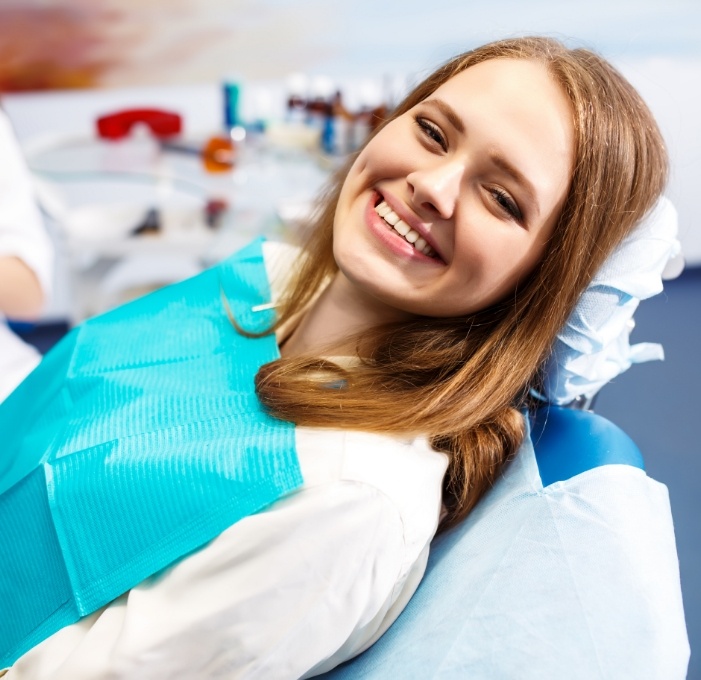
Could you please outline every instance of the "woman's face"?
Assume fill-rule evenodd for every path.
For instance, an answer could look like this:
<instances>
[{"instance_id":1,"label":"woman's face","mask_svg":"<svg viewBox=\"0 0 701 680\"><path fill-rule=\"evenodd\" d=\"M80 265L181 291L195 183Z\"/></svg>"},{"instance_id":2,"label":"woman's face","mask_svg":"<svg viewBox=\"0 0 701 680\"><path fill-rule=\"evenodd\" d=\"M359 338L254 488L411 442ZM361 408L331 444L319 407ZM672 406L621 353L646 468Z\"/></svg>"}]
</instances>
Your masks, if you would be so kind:
<instances>
[{"instance_id":1,"label":"woman's face","mask_svg":"<svg viewBox=\"0 0 701 680\"><path fill-rule=\"evenodd\" d=\"M370 304L384 307L391 318L419 315L442 317L459 316L478 311L504 298L530 273L542 255L566 197L573 166L574 134L570 102L542 65L529 60L495 59L468 68L439 87L429 98L387 125L363 150L349 172L340 195L334 223L334 255L339 266L339 277Z\"/></svg>"}]
</instances>

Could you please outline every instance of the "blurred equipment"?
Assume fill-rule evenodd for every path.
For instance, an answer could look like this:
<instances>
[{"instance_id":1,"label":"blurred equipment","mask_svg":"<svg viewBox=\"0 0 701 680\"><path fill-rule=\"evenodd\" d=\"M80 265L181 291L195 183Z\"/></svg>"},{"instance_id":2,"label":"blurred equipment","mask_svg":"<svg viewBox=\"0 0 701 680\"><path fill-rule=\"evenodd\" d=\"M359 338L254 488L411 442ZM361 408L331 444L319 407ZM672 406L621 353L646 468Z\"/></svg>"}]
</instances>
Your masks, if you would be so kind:
<instances>
[{"instance_id":1,"label":"blurred equipment","mask_svg":"<svg viewBox=\"0 0 701 680\"><path fill-rule=\"evenodd\" d=\"M179 114L167 111L155 109L130 109L104 115L97 119L97 125L98 135L104 139L117 140L122 139L130 134L134 126L139 124L147 126L155 137L162 138L172 137L181 133L182 129L182 119Z\"/></svg>"}]
</instances>

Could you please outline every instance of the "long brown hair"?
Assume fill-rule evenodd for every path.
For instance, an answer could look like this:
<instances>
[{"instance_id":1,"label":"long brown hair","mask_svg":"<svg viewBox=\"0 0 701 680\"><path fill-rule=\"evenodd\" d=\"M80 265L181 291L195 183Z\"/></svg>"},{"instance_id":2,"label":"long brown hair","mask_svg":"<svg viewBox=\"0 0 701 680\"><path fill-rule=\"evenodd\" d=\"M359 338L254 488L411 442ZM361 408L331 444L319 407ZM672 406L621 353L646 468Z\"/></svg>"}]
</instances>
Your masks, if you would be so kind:
<instances>
[{"instance_id":1,"label":"long brown hair","mask_svg":"<svg viewBox=\"0 0 701 680\"><path fill-rule=\"evenodd\" d=\"M543 64L571 101L575 134L574 169L564 207L541 260L528 279L506 299L481 312L460 318L423 318L383 325L357 338L359 364L343 369L322 358L305 356L278 360L261 368L255 381L259 398L269 413L304 426L356 429L398 435L428 435L434 448L449 453L450 461L444 487L444 502L448 511L444 528L462 519L494 481L503 464L518 450L525 432L520 411L559 330L603 260L654 204L665 186L668 159L662 138L650 111L632 86L606 61L586 49L570 49L548 38L519 38L492 43L453 58L417 86L384 124L410 110L453 76L478 63L495 58L529 59ZM337 270L332 253L332 230L337 199L354 157L335 177L320 205L294 279L280 310L275 329L303 310ZM323 373L333 381L343 377L342 389L329 389Z\"/></svg>"}]
</instances>

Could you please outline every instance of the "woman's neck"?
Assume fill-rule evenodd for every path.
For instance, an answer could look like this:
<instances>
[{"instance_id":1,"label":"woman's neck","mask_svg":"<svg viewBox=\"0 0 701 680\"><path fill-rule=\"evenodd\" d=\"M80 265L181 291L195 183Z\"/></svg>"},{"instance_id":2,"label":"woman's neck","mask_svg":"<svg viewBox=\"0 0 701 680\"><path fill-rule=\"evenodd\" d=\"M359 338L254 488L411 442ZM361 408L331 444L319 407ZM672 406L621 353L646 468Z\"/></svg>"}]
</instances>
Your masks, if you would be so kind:
<instances>
[{"instance_id":1,"label":"woman's neck","mask_svg":"<svg viewBox=\"0 0 701 680\"><path fill-rule=\"evenodd\" d=\"M292 357L307 353L346 355L355 354L356 348L352 338L368 329L381 324L406 319L409 315L388 306L372 297L360 295L356 287L339 271L327 287L312 304L289 335L281 340L280 349L282 357Z\"/></svg>"}]
</instances>

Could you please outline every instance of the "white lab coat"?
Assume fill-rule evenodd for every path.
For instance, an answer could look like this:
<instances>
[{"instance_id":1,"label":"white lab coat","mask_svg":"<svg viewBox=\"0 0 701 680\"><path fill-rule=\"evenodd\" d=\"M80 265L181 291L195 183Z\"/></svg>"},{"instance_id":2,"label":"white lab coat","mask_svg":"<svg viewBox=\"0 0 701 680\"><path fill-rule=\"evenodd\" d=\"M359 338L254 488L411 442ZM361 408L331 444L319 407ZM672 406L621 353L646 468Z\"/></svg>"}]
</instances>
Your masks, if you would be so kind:
<instances>
[{"instance_id":1,"label":"white lab coat","mask_svg":"<svg viewBox=\"0 0 701 680\"><path fill-rule=\"evenodd\" d=\"M33 196L31 177L6 115L0 108L0 256L16 256L25 262L35 273L44 291L48 295L53 274L53 251L50 239L44 229L42 219ZM4 399L35 366L41 358L38 352L15 335L7 326L0 312L0 402Z\"/></svg>"}]
</instances>

